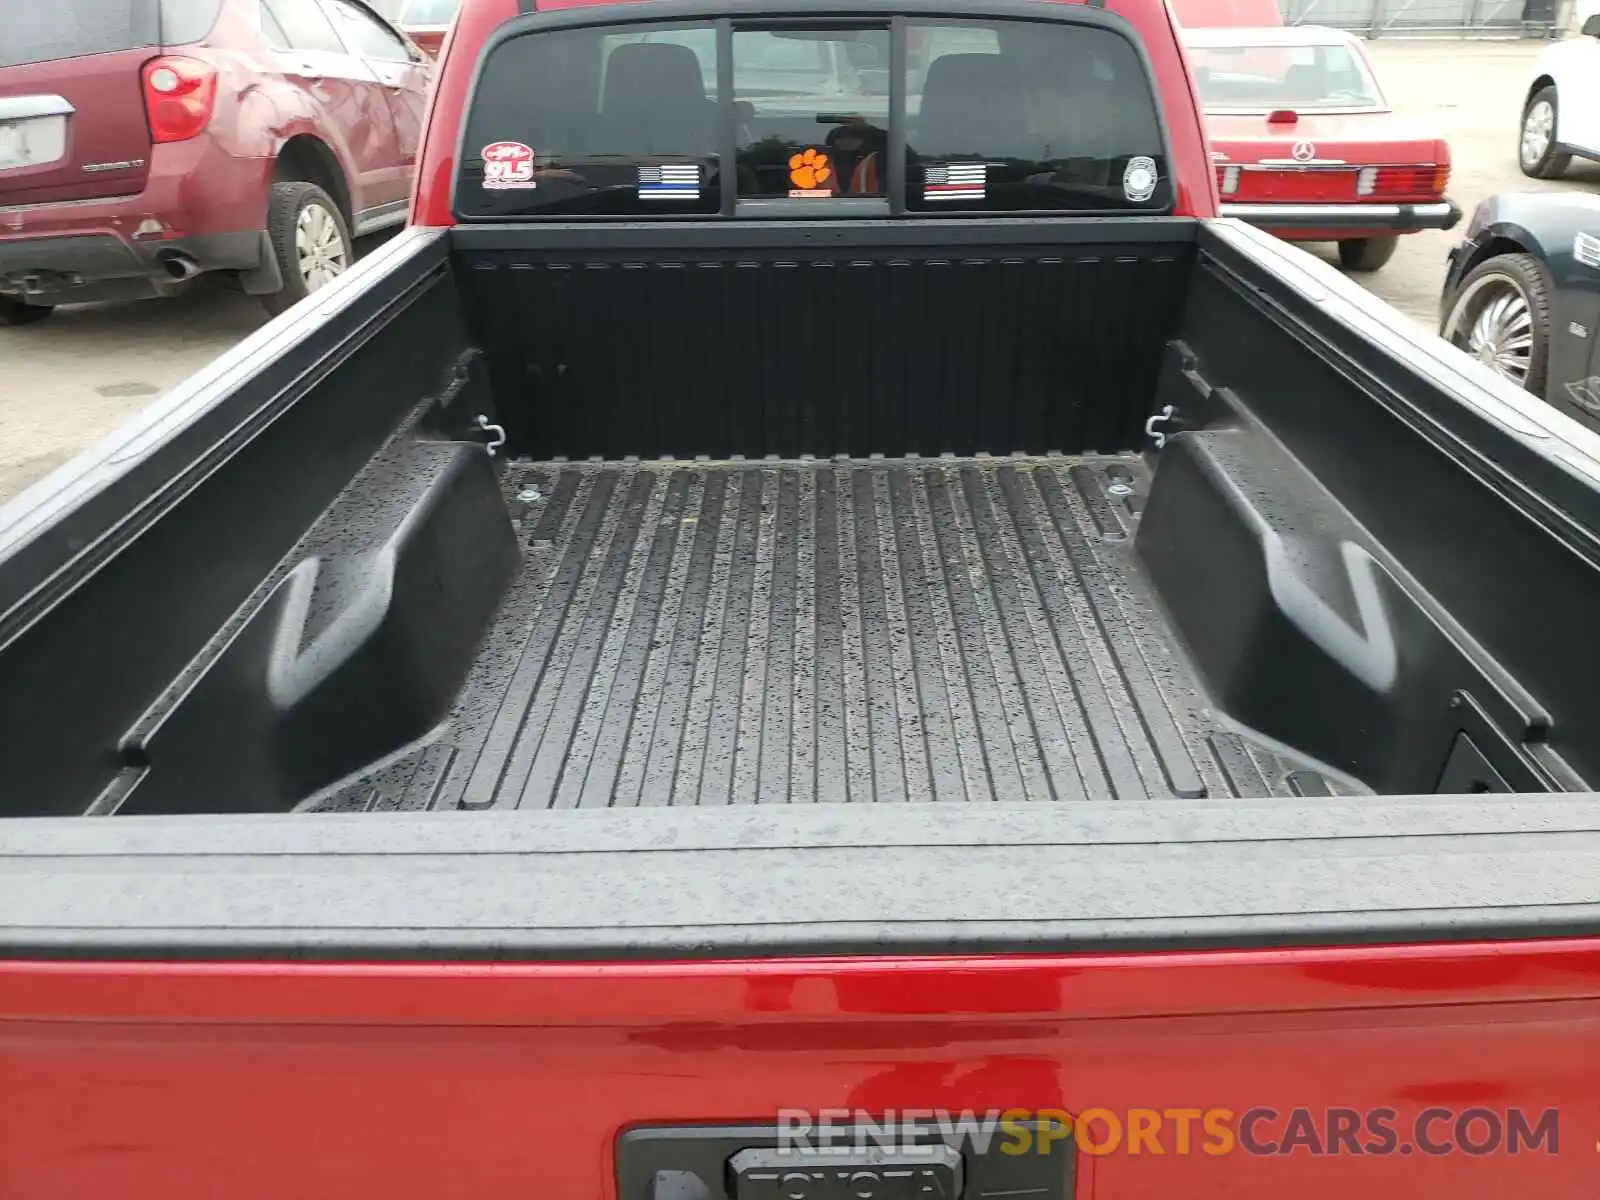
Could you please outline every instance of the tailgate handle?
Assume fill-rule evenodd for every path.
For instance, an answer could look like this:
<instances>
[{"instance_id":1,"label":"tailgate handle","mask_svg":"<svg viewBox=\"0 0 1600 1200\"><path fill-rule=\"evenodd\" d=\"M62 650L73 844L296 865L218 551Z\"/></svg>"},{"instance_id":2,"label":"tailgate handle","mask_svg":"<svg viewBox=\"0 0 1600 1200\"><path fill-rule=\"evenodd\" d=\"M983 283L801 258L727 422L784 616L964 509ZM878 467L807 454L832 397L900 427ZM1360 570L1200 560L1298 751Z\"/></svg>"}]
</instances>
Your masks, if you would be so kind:
<instances>
[{"instance_id":1,"label":"tailgate handle","mask_svg":"<svg viewBox=\"0 0 1600 1200\"><path fill-rule=\"evenodd\" d=\"M622 1200L897 1200L1069 1200L1075 1193L1077 1151L1064 1112L1042 1110L984 1132L980 1118L965 1132L953 1126L947 1131L875 1119L811 1131L763 1124L638 1126L621 1131L616 1141L617 1195Z\"/></svg>"},{"instance_id":2,"label":"tailgate handle","mask_svg":"<svg viewBox=\"0 0 1600 1200\"><path fill-rule=\"evenodd\" d=\"M961 1153L949 1145L937 1144L896 1149L867 1149L841 1154L828 1149L747 1149L733 1156L727 1165L732 1179L732 1200L787 1200L799 1194L817 1200L852 1200L869 1196L892 1200L917 1200L922 1197L955 1200L963 1194Z\"/></svg>"}]
</instances>

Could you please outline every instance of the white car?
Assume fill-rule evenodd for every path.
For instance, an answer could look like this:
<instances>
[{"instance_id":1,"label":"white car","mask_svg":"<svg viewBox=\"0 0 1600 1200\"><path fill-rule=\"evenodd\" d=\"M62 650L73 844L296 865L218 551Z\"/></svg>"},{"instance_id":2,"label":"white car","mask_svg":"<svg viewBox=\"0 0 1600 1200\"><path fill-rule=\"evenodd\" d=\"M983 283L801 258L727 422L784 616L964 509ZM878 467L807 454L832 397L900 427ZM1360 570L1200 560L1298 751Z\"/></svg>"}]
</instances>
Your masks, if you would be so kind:
<instances>
[{"instance_id":1,"label":"white car","mask_svg":"<svg viewBox=\"0 0 1600 1200\"><path fill-rule=\"evenodd\" d=\"M1518 156L1523 173L1533 178L1550 179L1563 175L1573 156L1600 160L1600 13L1586 18L1580 36L1555 43L1539 57L1523 106Z\"/></svg>"}]
</instances>

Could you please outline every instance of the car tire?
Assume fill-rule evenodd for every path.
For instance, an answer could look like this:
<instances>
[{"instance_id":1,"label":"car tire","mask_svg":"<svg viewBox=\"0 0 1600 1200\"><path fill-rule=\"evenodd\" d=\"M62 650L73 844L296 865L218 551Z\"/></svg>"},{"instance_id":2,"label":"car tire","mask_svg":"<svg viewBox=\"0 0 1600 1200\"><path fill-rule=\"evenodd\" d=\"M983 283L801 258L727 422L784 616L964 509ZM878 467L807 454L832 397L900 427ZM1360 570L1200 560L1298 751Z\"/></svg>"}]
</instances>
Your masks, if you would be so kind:
<instances>
[{"instance_id":1,"label":"car tire","mask_svg":"<svg viewBox=\"0 0 1600 1200\"><path fill-rule=\"evenodd\" d=\"M1473 268L1463 279L1447 307L1440 335L1508 380L1543 399L1547 380L1550 323L1549 284L1542 264L1530 254L1521 253L1495 256ZM1503 299L1504 307L1490 314Z\"/></svg>"},{"instance_id":2,"label":"car tire","mask_svg":"<svg viewBox=\"0 0 1600 1200\"><path fill-rule=\"evenodd\" d=\"M1531 178L1556 179L1565 173L1571 161L1571 154L1558 152L1555 134L1559 108L1556 88L1552 85L1542 89L1530 99L1524 110L1519 128L1518 162L1522 172Z\"/></svg>"},{"instance_id":3,"label":"car tire","mask_svg":"<svg viewBox=\"0 0 1600 1200\"><path fill-rule=\"evenodd\" d=\"M267 223L269 237L283 280L283 290L259 298L269 313L279 315L341 274L354 262L355 254L349 228L335 200L322 188L310 182L273 183Z\"/></svg>"},{"instance_id":4,"label":"car tire","mask_svg":"<svg viewBox=\"0 0 1600 1200\"><path fill-rule=\"evenodd\" d=\"M48 318L54 311L54 306L44 305L31 305L11 297L0 296L0 326L17 326L35 323Z\"/></svg>"},{"instance_id":5,"label":"car tire","mask_svg":"<svg viewBox=\"0 0 1600 1200\"><path fill-rule=\"evenodd\" d=\"M1392 258L1397 248L1399 240L1397 236L1339 240L1338 245L1339 258L1342 267L1349 271L1370 272L1378 270Z\"/></svg>"}]
</instances>

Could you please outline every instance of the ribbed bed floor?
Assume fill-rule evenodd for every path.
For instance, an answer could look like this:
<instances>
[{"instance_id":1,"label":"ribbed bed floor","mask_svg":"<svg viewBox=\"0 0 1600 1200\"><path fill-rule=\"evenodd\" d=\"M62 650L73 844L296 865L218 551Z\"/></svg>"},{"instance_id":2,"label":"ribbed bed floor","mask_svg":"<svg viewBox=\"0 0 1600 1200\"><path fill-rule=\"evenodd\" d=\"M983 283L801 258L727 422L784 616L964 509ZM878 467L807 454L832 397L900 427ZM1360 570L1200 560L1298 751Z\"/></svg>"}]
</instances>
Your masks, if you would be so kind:
<instances>
[{"instance_id":1,"label":"ribbed bed floor","mask_svg":"<svg viewBox=\"0 0 1600 1200\"><path fill-rule=\"evenodd\" d=\"M335 807L544 807L828 802L1029 801L1326 793L1328 784L1227 730L1214 719L1137 565L1131 538L1148 479L1137 458L982 458L873 461L562 463L513 465L506 480L526 545L526 567L443 739L333 802Z\"/></svg>"}]
</instances>

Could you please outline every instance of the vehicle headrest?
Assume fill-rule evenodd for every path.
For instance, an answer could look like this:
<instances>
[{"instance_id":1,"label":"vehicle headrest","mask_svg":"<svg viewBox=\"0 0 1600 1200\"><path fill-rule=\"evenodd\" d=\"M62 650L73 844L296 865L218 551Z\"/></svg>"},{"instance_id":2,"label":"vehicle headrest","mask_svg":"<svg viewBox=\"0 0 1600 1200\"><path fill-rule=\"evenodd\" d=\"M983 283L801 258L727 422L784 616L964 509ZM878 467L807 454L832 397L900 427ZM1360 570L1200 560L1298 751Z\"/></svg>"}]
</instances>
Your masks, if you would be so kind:
<instances>
[{"instance_id":1,"label":"vehicle headrest","mask_svg":"<svg viewBox=\"0 0 1600 1200\"><path fill-rule=\"evenodd\" d=\"M1323 95L1325 82L1323 70L1315 64L1299 64L1288 67L1284 77L1284 89L1287 95L1297 100L1319 99Z\"/></svg>"},{"instance_id":2,"label":"vehicle headrest","mask_svg":"<svg viewBox=\"0 0 1600 1200\"><path fill-rule=\"evenodd\" d=\"M699 106L706 102L705 86L697 57L689 46L667 43L630 43L615 47L607 61L602 111L606 115L652 111L663 105L693 104Z\"/></svg>"},{"instance_id":3,"label":"vehicle headrest","mask_svg":"<svg viewBox=\"0 0 1600 1200\"><path fill-rule=\"evenodd\" d=\"M591 137L594 150L627 155L650 154L708 154L715 148L715 103L708 100L698 59L690 47L667 43L629 43L614 48L607 62L600 119Z\"/></svg>"},{"instance_id":4,"label":"vehicle headrest","mask_svg":"<svg viewBox=\"0 0 1600 1200\"><path fill-rule=\"evenodd\" d=\"M963 53L940 56L931 66L924 82L916 150L924 155L992 153L998 145L1009 143L1012 139L1008 132L1018 120L1017 101L1020 85L1012 58L1003 55Z\"/></svg>"}]
</instances>

